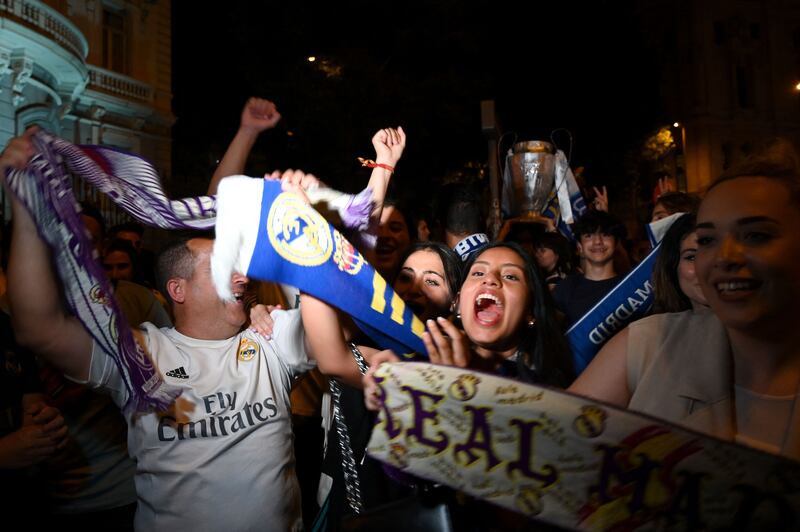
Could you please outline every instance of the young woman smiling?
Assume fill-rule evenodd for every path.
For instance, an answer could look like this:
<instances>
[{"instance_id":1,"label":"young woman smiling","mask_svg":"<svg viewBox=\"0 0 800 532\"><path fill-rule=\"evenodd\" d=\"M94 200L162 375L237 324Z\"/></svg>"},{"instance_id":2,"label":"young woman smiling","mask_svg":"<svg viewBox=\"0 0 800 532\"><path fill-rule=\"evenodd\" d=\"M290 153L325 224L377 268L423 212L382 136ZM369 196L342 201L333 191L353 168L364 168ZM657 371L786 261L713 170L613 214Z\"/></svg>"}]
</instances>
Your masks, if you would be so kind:
<instances>
[{"instance_id":1,"label":"young woman smiling","mask_svg":"<svg viewBox=\"0 0 800 532\"><path fill-rule=\"evenodd\" d=\"M800 386L800 319L796 304L800 299L800 242L794 233L800 224L800 167L797 155L786 143L779 143L762 155L751 158L725 174L711 186L698 211L696 228L698 248L695 265L700 287L713 313L696 313L667 325L658 336L636 336L638 325L657 316L631 324L625 342L624 331L608 343L572 387L572 391L645 412L703 432L796 459L800 458L800 408L797 403Z\"/></svg>"}]
</instances>

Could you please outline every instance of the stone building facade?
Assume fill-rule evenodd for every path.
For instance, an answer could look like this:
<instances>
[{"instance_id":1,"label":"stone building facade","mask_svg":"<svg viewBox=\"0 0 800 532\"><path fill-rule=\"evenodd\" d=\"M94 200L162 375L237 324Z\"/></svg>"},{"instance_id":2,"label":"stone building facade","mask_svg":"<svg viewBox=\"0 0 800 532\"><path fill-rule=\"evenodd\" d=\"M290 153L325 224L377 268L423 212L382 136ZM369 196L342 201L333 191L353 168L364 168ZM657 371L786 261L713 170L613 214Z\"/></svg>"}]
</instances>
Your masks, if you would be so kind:
<instances>
[{"instance_id":1,"label":"stone building facade","mask_svg":"<svg viewBox=\"0 0 800 532\"><path fill-rule=\"evenodd\" d=\"M76 144L98 144L111 146L139 154L153 163L164 180L171 176L171 129L174 119L171 109L171 1L164 0L0 0L0 146L32 125L39 125ZM105 200L87 188L79 186L76 191L80 199L88 199L97 204L113 224L124 216ZM4 199L6 219L8 215L8 202Z\"/></svg>"},{"instance_id":2,"label":"stone building facade","mask_svg":"<svg viewBox=\"0 0 800 532\"><path fill-rule=\"evenodd\" d=\"M685 184L689 191L701 191L726 168L749 153L762 138L778 136L786 137L800 146L800 5L796 0L649 0L638 2L638 16L645 39L661 74L661 94L665 123L677 122L675 137L683 142Z\"/></svg>"}]
</instances>

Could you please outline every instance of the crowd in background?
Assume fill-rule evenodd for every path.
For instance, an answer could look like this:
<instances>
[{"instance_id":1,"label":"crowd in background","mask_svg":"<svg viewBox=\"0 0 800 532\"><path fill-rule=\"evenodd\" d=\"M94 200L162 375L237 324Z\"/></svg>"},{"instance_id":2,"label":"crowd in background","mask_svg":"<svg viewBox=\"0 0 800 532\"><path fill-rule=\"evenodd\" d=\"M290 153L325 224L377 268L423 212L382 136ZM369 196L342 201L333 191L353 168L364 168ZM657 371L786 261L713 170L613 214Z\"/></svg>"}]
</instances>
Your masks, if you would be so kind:
<instances>
[{"instance_id":1,"label":"crowd in background","mask_svg":"<svg viewBox=\"0 0 800 532\"><path fill-rule=\"evenodd\" d=\"M370 183L375 207L370 231L378 238L361 252L427 327L423 339L431 362L493 372L522 381L555 387L656 416L708 434L800 460L797 397L800 387L800 324L796 307L800 291L800 242L792 234L800 224L800 167L793 146L777 141L720 177L699 195L667 189L652 205L652 223L679 213L664 236L653 274L655 301L650 316L628 326L608 341L587 369L577 376L565 332L609 293L649 250L644 234L629 239L624 224L610 211L606 191L586 192L597 199L564 236L550 224L507 219L502 240L489 241L485 198L469 184L448 184L435 193L432 208L411 207L392 197L403 188L402 179L390 180L399 171L407 134L400 128L384 128L371 140L376 151ZM11 269L0 322L5 350L5 369L1 374L4 421L0 428L0 468L5 501L13 501L14 512L51 525L132 530L137 504L142 512L142 492L162 471L142 469L147 444L138 456L127 449L137 420L120 414L118 401L93 380L94 367L81 378L64 378L58 346L41 347L52 326L33 315L29 250L11 240L36 236L22 226L4 233L3 270ZM248 321L237 328L262 337L260 346L280 336L287 313L297 312L297 322L305 331L305 350L315 369L299 371L306 358L292 355L290 415L282 437L295 445L287 460L288 474L299 479L299 491L267 495L296 499L297 504L277 503L260 492L196 494L196 505L223 504L245 496L250 504L277 505L285 528L337 529L350 511L345 437L357 470L363 506L368 509L420 494L420 481L396 479L364 454L378 401L371 372L380 362L394 359L362 333L347 315L327 303L287 287L251 281L246 297ZM210 321L230 318L232 309L192 299L199 282L195 270L179 271L176 265L185 259L199 268L211 245L183 241L184 256L171 249L170 270L143 243L144 228L132 222L106 229L102 216L91 204L83 204L83 219L127 322L134 328L145 322L184 334L208 311ZM281 119L273 103L253 98L245 105L240 128L210 182L210 194L225 176L241 173L255 139ZM464 497L449 492L439 496L462 509L453 517L468 530L525 529L531 524L512 513L464 502ZM2 157L2 168L23 167L32 152L23 139L12 141ZM298 171L273 175L298 194L319 181ZM165 527L162 508L151 509L157 528ZM331 380L340 418L331 420ZM362 378L353 353L373 369ZM147 332L151 348L157 332ZM228 336L245 334L233 327Z\"/></svg>"}]
</instances>

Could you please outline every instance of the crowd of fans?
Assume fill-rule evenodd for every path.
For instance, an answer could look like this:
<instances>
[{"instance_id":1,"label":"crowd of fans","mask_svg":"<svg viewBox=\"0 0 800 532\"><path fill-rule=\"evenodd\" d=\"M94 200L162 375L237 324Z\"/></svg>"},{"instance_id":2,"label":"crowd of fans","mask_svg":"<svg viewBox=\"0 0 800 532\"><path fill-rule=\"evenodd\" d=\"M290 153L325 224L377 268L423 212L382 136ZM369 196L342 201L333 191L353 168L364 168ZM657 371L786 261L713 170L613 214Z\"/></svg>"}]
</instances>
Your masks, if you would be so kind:
<instances>
[{"instance_id":1,"label":"crowd of fans","mask_svg":"<svg viewBox=\"0 0 800 532\"><path fill-rule=\"evenodd\" d=\"M364 454L378 403L372 372L380 363L397 359L363 334L347 314L321 300L288 287L252 282L237 274L232 281L236 302L219 301L209 278L210 239L203 236L171 242L158 258L142 244L143 228L132 222L106 230L101 214L86 203L82 216L125 318L133 329L150 322L137 337L161 373L181 384L184 392L168 412L120 413L125 400L118 370L101 354L79 322L65 310L47 250L25 208L13 200L13 229L5 236L8 282L0 322L5 350L0 433L0 470L5 499L32 522L100 529L134 529L159 528L213 530L224 524L233 530L339 528L351 511L348 460L356 465L363 507L369 509L419 494L419 481L394 477ZM514 223L493 243L485 233L482 197L467 185L452 184L443 189L434 215L421 215L387 196L390 179L407 143L403 129L385 128L371 139L377 153L369 182L375 207L370 230L378 239L362 253L427 327L423 339L430 362L498 373L520 381L551 386L649 414L717 437L800 460L797 397L800 387L800 330L796 303L800 297L800 244L791 232L800 225L800 166L793 147L778 141L724 173L702 194L668 191L653 205L652 222L680 213L663 238L653 275L655 299L651 315L626 327L607 342L586 370L577 376L565 332L610 292L636 263L626 249L626 226L608 210L607 195L572 225L573 240L540 224ZM245 105L239 130L210 182L210 194L224 177L241 173L255 138L281 120L274 103L254 98ZM439 496L462 509L453 516L468 530L527 528L524 518L477 504L449 492ZM1 170L24 167L33 152L28 136L13 139L0 158ZM244 408L250 426L239 433L205 437L223 410L242 421ZM284 189L299 194L319 181L298 171L283 174ZM264 359L258 371L243 370L241 346L250 341ZM356 359L371 367L363 378ZM331 392L339 415L332 417ZM202 438L194 431L202 420Z\"/></svg>"}]
</instances>

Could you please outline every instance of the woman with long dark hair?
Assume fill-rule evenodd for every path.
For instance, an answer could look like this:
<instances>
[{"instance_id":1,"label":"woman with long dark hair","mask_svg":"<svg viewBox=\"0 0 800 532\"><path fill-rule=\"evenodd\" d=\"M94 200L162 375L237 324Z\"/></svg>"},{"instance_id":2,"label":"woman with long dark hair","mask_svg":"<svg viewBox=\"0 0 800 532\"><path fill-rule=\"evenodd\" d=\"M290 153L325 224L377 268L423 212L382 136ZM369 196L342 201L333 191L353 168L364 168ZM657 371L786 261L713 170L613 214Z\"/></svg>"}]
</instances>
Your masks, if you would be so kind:
<instances>
[{"instance_id":1,"label":"woman with long dark hair","mask_svg":"<svg viewBox=\"0 0 800 532\"><path fill-rule=\"evenodd\" d=\"M572 272L572 255L570 249L571 245L568 239L559 233L555 232L545 232L540 238L536 244L535 255L536 262L544 276L547 287L551 290L563 279Z\"/></svg>"},{"instance_id":2,"label":"woman with long dark hair","mask_svg":"<svg viewBox=\"0 0 800 532\"><path fill-rule=\"evenodd\" d=\"M341 518L349 513L347 487L354 475L359 478L362 505L367 509L408 496L413 491L410 487L390 480L379 463L363 455L375 420L374 415L364 409L362 391L337 383L334 399L337 404L334 416L334 425L329 432L327 451L321 471L330 478L332 487L315 523L315 529L338 530ZM440 243L423 242L410 245L404 255L397 256L399 269L392 284L395 291L421 320L449 317L453 298L458 286L461 262L455 252ZM347 366L352 367L354 356L363 356L368 363L380 351L356 329L351 320L328 304L307 294L302 294L300 307L308 345L315 355L321 372L337 375L348 374ZM360 388L361 379L346 382Z\"/></svg>"},{"instance_id":3,"label":"woman with long dark hair","mask_svg":"<svg viewBox=\"0 0 800 532\"><path fill-rule=\"evenodd\" d=\"M707 309L708 305L701 289L695 270L695 261L698 249L697 234L695 230L696 216L692 213L687 213L675 221L661 240L661 248L653 269L654 302L653 313L680 312L693 309L698 310Z\"/></svg>"},{"instance_id":4,"label":"woman with long dark hair","mask_svg":"<svg viewBox=\"0 0 800 532\"><path fill-rule=\"evenodd\" d=\"M429 356L449 359L470 360L470 366L510 374L526 381L562 387L567 386L574 376L570 350L559 325L549 291L544 285L537 269L527 253L515 243L492 243L478 251L466 265L458 298L454 305L457 320L463 328L463 333L444 320L428 321L428 330L423 337Z\"/></svg>"}]
</instances>

